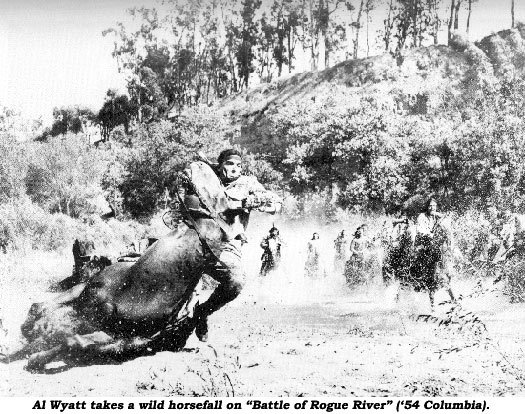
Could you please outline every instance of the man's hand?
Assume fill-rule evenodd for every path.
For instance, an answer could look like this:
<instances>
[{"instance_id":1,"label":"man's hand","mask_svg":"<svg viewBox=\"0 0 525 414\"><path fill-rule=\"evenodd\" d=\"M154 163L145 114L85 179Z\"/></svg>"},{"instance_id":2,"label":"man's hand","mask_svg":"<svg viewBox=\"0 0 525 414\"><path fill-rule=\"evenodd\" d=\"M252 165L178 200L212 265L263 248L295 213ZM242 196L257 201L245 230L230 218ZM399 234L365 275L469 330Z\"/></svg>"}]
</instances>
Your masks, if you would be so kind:
<instances>
[{"instance_id":1,"label":"man's hand","mask_svg":"<svg viewBox=\"0 0 525 414\"><path fill-rule=\"evenodd\" d=\"M257 209L262 212L275 213L280 211L282 207L282 201L274 194L270 192L252 192L243 202L243 208L252 209Z\"/></svg>"},{"instance_id":2,"label":"man's hand","mask_svg":"<svg viewBox=\"0 0 525 414\"><path fill-rule=\"evenodd\" d=\"M253 209L260 208L264 203L262 199L259 195L255 193L251 193L246 199L244 199L242 204L243 208L249 209Z\"/></svg>"}]
</instances>

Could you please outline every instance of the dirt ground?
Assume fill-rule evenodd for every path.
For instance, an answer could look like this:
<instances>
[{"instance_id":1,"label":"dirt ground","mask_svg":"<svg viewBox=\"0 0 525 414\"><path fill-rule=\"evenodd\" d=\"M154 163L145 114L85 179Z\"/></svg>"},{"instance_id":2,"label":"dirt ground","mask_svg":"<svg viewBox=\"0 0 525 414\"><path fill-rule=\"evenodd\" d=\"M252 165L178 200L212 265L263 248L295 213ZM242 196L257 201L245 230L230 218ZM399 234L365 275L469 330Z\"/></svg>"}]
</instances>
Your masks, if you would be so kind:
<instances>
[{"instance_id":1,"label":"dirt ground","mask_svg":"<svg viewBox=\"0 0 525 414\"><path fill-rule=\"evenodd\" d=\"M163 352L119 363L69 366L59 362L48 364L45 374L25 371L25 360L0 365L0 395L5 396L183 396L349 396L479 396L525 395L525 305L511 303L487 279L478 296L470 296L475 290L475 281L458 278L451 284L456 294L464 296L451 318L452 323L439 325L452 305L439 305L432 314L434 318L425 318L431 311L426 293L402 292L399 303L394 302L395 290L382 285L380 275L374 275L365 288L348 289L342 276L330 270L326 279L310 280L304 277L305 248L312 231L319 231L318 227L304 225L298 230L278 225L285 241L282 268L263 279L257 276L261 252L258 243L272 224L268 221L253 225L245 258L248 282L240 297L210 318L210 341L206 344L200 343L193 334L182 353ZM19 328L32 302L45 299L50 277L59 278L67 275L71 268L69 255L19 260L1 269L3 283L0 290L0 319L3 323L1 343L14 345L19 339ZM326 247L325 258L329 268L333 242L340 228L320 228L321 239ZM446 300L448 296L441 290L436 297L436 303ZM346 227L353 228L359 223L349 223Z\"/></svg>"},{"instance_id":2,"label":"dirt ground","mask_svg":"<svg viewBox=\"0 0 525 414\"><path fill-rule=\"evenodd\" d=\"M497 293L486 294L482 297L463 300L464 307L475 312L486 325L487 332L477 335L470 332L468 325L438 327L436 322L418 320L413 316L428 310L425 294L403 293L400 304L390 304L389 292L374 285L356 292L334 284L327 290L325 281L304 281L302 286L289 286L291 290L300 291L293 302L287 292L282 297L268 294L267 287L284 281L271 281L279 275L274 275L263 281L255 280L237 301L210 318L210 342L203 345L193 335L181 353L163 352L121 363L103 365L65 366L59 362L48 365L46 373L31 373L24 370L25 360L0 366L2 377L0 393L4 396L45 395L80 396L147 396L151 395L220 396L427 396L524 395L524 379L525 356L523 349L525 335L524 306L510 305ZM433 314L440 316L440 308Z\"/></svg>"}]
</instances>

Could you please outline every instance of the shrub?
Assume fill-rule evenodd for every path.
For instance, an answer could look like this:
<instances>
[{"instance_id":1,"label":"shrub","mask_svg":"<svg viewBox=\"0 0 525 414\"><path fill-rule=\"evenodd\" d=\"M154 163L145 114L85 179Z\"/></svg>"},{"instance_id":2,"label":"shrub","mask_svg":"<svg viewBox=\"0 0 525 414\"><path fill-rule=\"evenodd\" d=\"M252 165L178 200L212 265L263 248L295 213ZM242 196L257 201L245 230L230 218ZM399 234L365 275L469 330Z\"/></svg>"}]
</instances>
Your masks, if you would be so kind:
<instances>
[{"instance_id":1,"label":"shrub","mask_svg":"<svg viewBox=\"0 0 525 414\"><path fill-rule=\"evenodd\" d=\"M10 200L19 198L25 194L25 187L24 178L26 175L28 166L27 164L26 145L3 133L0 137L0 203L6 202Z\"/></svg>"},{"instance_id":2,"label":"shrub","mask_svg":"<svg viewBox=\"0 0 525 414\"><path fill-rule=\"evenodd\" d=\"M91 200L103 194L100 184L108 160L105 152L94 148L90 146L86 137L79 135L67 135L54 138L45 143L34 142L27 146L28 168L24 180L28 195L33 202L50 212L57 212L66 214L72 217L78 217L83 213L89 214L92 206Z\"/></svg>"},{"instance_id":3,"label":"shrub","mask_svg":"<svg viewBox=\"0 0 525 414\"><path fill-rule=\"evenodd\" d=\"M124 174L117 186L122 198L122 208L134 218L147 218L154 213L166 189L170 190L173 184L175 176L182 169L201 152L212 158L217 156L221 150L229 146L232 132L223 118L204 109L197 108L183 114L172 122L166 121L161 121L140 127L131 138L132 148L124 162Z\"/></svg>"},{"instance_id":4,"label":"shrub","mask_svg":"<svg viewBox=\"0 0 525 414\"><path fill-rule=\"evenodd\" d=\"M50 214L26 198L22 198L9 203L0 204L0 246L19 250L34 249L49 251L66 247L68 242L76 230L76 222L69 217L62 214Z\"/></svg>"}]
</instances>

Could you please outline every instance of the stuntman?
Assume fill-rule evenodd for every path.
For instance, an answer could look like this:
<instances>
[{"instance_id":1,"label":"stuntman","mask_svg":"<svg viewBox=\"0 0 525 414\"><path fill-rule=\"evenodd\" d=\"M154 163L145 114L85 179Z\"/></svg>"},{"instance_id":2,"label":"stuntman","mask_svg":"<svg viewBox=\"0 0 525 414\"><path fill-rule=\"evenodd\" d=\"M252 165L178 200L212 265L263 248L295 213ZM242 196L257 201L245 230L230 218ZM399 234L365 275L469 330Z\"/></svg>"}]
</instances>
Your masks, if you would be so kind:
<instances>
[{"instance_id":1,"label":"stuntman","mask_svg":"<svg viewBox=\"0 0 525 414\"><path fill-rule=\"evenodd\" d=\"M212 251L207 256L204 272L218 281L219 285L206 301L196 308L194 316L197 320L195 332L199 340L205 343L208 339L208 317L240 294L245 282L245 276L241 264L241 249L246 240L245 233L251 210L255 208L268 213L275 213L280 211L282 205L278 197L264 189L255 177L241 175L241 155L236 149L229 149L221 152L218 158L218 165L214 166L200 161L192 163L177 179L177 198L182 204L183 217L190 220L199 216L212 218L222 231L223 237L213 248L203 246L204 250ZM204 175L209 174L213 180L199 179L195 171L204 171ZM211 183L219 177L218 188L211 188Z\"/></svg>"},{"instance_id":2,"label":"stuntman","mask_svg":"<svg viewBox=\"0 0 525 414\"><path fill-rule=\"evenodd\" d=\"M278 266L281 258L281 249L282 241L279 234L279 230L274 226L270 230L268 236L264 237L260 245L263 250L263 254L261 258L262 262L260 273L261 276L265 276L268 272Z\"/></svg>"}]
</instances>

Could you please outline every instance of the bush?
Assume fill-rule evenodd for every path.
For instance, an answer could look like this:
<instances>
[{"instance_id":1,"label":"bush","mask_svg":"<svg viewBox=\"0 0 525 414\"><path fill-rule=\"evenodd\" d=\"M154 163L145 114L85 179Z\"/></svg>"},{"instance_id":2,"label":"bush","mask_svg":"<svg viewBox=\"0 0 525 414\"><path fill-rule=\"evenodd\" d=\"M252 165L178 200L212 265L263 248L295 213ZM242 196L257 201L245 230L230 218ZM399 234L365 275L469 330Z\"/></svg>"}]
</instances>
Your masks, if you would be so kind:
<instances>
[{"instance_id":1,"label":"bush","mask_svg":"<svg viewBox=\"0 0 525 414\"><path fill-rule=\"evenodd\" d=\"M503 293L508 296L511 303L521 303L525 302L525 261L521 260L511 260L510 263L507 263L504 270L506 276L503 289Z\"/></svg>"},{"instance_id":2,"label":"bush","mask_svg":"<svg viewBox=\"0 0 525 414\"><path fill-rule=\"evenodd\" d=\"M228 129L228 125L222 117L211 113L205 109L195 109L188 111L172 122L168 121L161 121L140 127L134 134L131 139L132 148L123 162L124 174L119 182L115 183L122 198L122 208L134 218L142 219L150 217L156 210L167 189L171 190L176 174L180 171L201 152L212 159L218 155L220 151L230 146L230 137L233 132Z\"/></svg>"},{"instance_id":3,"label":"bush","mask_svg":"<svg viewBox=\"0 0 525 414\"><path fill-rule=\"evenodd\" d=\"M10 203L0 204L0 245L5 249L10 248L18 250L36 249L45 251L54 250L66 247L68 242L76 231L77 226L75 221L69 217L62 214L50 214L26 198L23 198Z\"/></svg>"},{"instance_id":4,"label":"bush","mask_svg":"<svg viewBox=\"0 0 525 414\"><path fill-rule=\"evenodd\" d=\"M57 212L66 214L72 217L79 217L83 214L94 213L92 200L103 195L100 184L106 165L109 161L106 152L91 147L86 137L79 135L67 135L54 138L45 143L34 142L27 146L28 169L24 179L26 191L31 200L49 212Z\"/></svg>"},{"instance_id":5,"label":"bush","mask_svg":"<svg viewBox=\"0 0 525 414\"><path fill-rule=\"evenodd\" d=\"M27 162L26 145L7 135L3 134L0 137L0 203L8 202L10 200L17 199L25 194L25 187L24 178L26 175L28 167Z\"/></svg>"}]
</instances>

